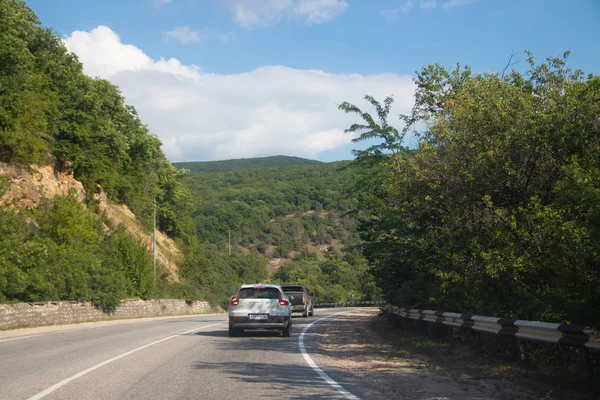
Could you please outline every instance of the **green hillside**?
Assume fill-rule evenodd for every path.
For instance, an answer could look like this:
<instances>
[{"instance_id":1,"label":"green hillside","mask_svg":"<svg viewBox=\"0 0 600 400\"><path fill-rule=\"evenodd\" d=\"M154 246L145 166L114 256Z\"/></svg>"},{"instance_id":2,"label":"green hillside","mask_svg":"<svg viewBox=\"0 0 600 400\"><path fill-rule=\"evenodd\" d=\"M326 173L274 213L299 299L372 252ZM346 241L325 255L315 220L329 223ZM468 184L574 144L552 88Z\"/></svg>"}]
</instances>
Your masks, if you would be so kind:
<instances>
[{"instance_id":1,"label":"green hillside","mask_svg":"<svg viewBox=\"0 0 600 400\"><path fill-rule=\"evenodd\" d=\"M357 247L359 240L356 234L355 218L350 211L356 207L356 199L348 195L347 188L355 184L354 173L350 168L351 161L338 162L299 166L260 168L225 172L198 174L189 174L184 180L194 199L194 217L195 233L213 252L227 251L230 232L232 256L236 257L245 254L253 255L268 262L270 279L279 282L302 283L311 288L318 299L325 301L339 301L347 299L348 294L352 293L354 299L377 300L380 293L368 271L367 263ZM194 265L189 265L191 275L203 286L206 279Z\"/></svg>"},{"instance_id":2,"label":"green hillside","mask_svg":"<svg viewBox=\"0 0 600 400\"><path fill-rule=\"evenodd\" d=\"M279 155L277 156L254 158L248 158L202 162L183 162L173 163L174 167L187 169L194 173L199 173L222 172L268 167L282 167L308 165L320 164L321 162L313 160L297 157Z\"/></svg>"},{"instance_id":3,"label":"green hillside","mask_svg":"<svg viewBox=\"0 0 600 400\"><path fill-rule=\"evenodd\" d=\"M212 243L218 243L226 238L228 230L232 232L234 242L248 244L254 247L273 245L279 248L278 254L284 257L293 249L300 250L301 244L286 246L282 241L284 236L294 236L283 234L293 228L282 227L295 217L304 220L302 228L308 236L304 241L310 240L318 244L331 244L333 237L345 237L349 234L350 224L341 232L333 233L334 223L333 219L340 219L351 207L353 200L346 197L343 192L344 187L352 181L351 173L345 168L350 162L338 162L280 168L276 167L204 174L190 174L183 181L189 188L194 199L196 234ZM317 227L307 221L318 217L327 221ZM274 223L279 225L281 229L274 228Z\"/></svg>"}]
</instances>

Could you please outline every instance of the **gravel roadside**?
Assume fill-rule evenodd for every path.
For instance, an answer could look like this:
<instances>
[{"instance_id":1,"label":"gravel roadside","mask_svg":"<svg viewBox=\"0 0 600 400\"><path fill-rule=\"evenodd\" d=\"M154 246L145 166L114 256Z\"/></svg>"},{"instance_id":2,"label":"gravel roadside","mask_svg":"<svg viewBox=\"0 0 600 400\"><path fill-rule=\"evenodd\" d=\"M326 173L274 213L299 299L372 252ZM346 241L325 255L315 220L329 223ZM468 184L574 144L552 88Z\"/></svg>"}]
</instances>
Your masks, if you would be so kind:
<instances>
[{"instance_id":1,"label":"gravel roadside","mask_svg":"<svg viewBox=\"0 0 600 400\"><path fill-rule=\"evenodd\" d=\"M494 399L501 400L541 399L540 395L505 380L495 379L476 378L454 371L449 371L438 366L426 357L399 351L372 329L372 320L380 311L372 309L354 312L343 315L330 322L321 322L329 325L320 338L320 362L327 368L340 369L353 374L362 384L380 393L384 397L389 399L430 400L450 399L455 400Z\"/></svg>"}]
</instances>

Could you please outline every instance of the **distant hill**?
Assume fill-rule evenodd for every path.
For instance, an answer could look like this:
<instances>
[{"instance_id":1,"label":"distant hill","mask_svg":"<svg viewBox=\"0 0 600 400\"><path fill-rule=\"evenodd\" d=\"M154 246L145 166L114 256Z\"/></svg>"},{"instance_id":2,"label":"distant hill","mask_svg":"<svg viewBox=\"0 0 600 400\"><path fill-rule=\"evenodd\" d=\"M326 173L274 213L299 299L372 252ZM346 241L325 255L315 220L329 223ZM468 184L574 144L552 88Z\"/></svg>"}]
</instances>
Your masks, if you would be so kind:
<instances>
[{"instance_id":1,"label":"distant hill","mask_svg":"<svg viewBox=\"0 0 600 400\"><path fill-rule=\"evenodd\" d=\"M195 232L204 240L218 247L226 247L229 230L231 234L231 245L235 248L243 248L246 252L255 249L268 260L272 271L303 251L315 254L320 260L330 251L330 247L345 254L359 240L354 234L354 219L345 214L355 206L355 199L345 194L345 189L353 184L353 172L348 168L350 161L281 167L271 167L211 173L192 173L185 177L184 182L189 189L195 202Z\"/></svg>"},{"instance_id":2,"label":"distant hill","mask_svg":"<svg viewBox=\"0 0 600 400\"><path fill-rule=\"evenodd\" d=\"M223 172L268 167L280 167L297 166L321 164L321 162L298 157L286 156L277 156L254 158L248 158L202 162L183 162L173 163L174 167L188 169L194 173L202 173Z\"/></svg>"}]
</instances>

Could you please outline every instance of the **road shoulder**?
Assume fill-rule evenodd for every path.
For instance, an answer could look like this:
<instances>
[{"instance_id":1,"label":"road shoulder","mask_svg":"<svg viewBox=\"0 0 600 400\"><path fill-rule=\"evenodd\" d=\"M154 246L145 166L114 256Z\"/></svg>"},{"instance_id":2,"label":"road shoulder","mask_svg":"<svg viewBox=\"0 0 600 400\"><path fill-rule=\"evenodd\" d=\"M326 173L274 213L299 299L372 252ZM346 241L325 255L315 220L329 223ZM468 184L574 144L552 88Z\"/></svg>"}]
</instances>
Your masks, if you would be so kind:
<instances>
[{"instance_id":1,"label":"road shoulder","mask_svg":"<svg viewBox=\"0 0 600 400\"><path fill-rule=\"evenodd\" d=\"M524 399L539 398L536 394L505 380L499 380L475 378L464 374L457 374L438 366L426 357L415 354L408 354L396 348L377 333L372 325L380 310L370 309L343 314L329 321L320 322L323 326L319 330L319 348L315 361L326 371L341 371L352 374L361 386L375 391L388 399L447 399L468 400L481 399Z\"/></svg>"}]
</instances>

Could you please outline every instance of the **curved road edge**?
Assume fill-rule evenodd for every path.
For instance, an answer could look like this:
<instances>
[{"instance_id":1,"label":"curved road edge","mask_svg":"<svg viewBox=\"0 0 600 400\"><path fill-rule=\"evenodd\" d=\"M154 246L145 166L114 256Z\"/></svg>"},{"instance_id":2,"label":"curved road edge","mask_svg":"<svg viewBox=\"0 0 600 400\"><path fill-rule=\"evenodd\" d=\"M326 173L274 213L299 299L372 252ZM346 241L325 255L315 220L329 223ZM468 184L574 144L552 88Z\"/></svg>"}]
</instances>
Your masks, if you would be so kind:
<instances>
[{"instance_id":1,"label":"curved road edge","mask_svg":"<svg viewBox=\"0 0 600 400\"><path fill-rule=\"evenodd\" d=\"M358 310L353 310L341 312L329 315L316 320L304 327L298 339L299 348L302 355L307 364L328 384L347 399L356 400L360 399L348 391L341 385L334 380L321 369L312 359L305 348L304 341L305 335L312 326L320 321L344 314L361 310L357 309Z\"/></svg>"}]
</instances>

